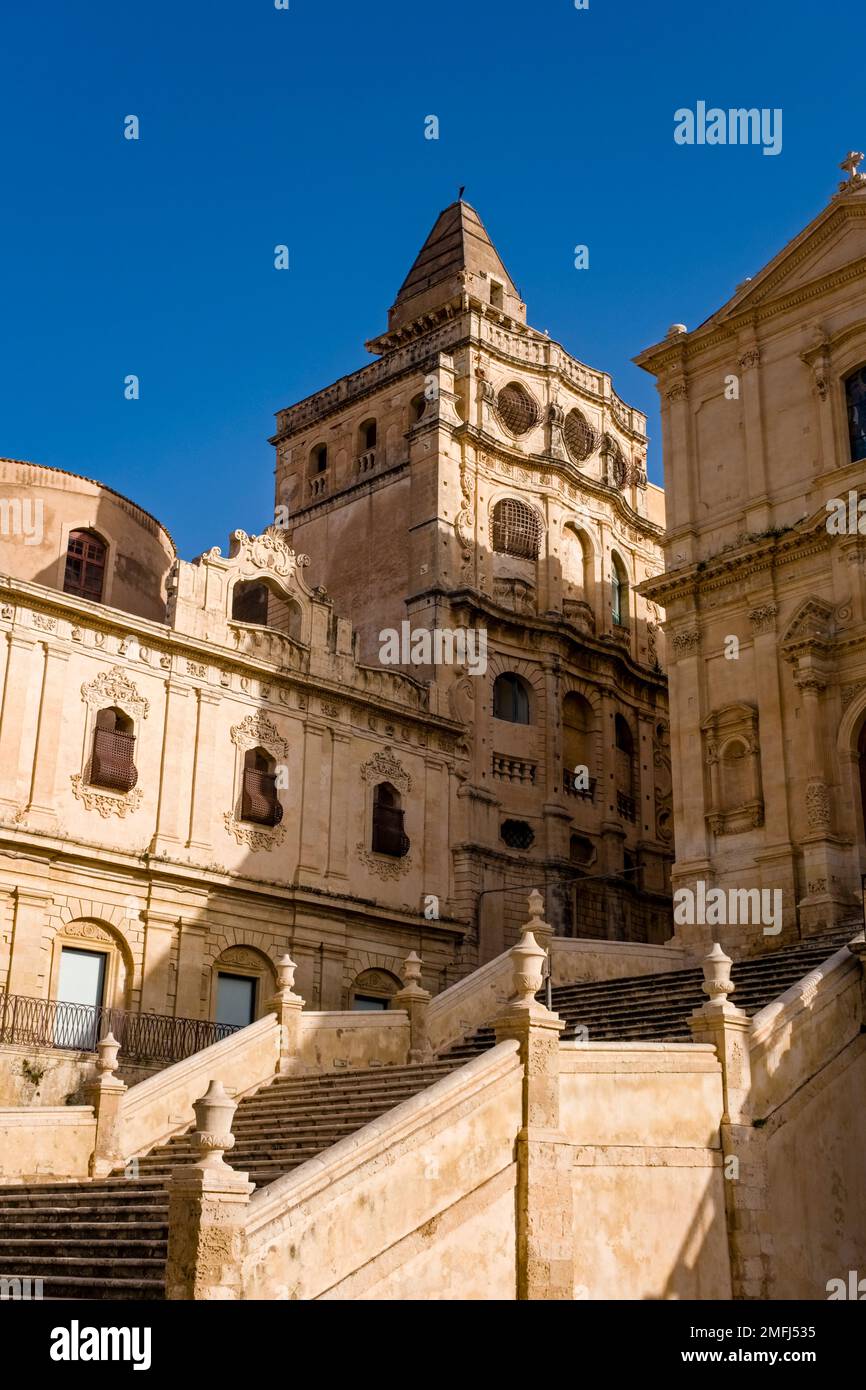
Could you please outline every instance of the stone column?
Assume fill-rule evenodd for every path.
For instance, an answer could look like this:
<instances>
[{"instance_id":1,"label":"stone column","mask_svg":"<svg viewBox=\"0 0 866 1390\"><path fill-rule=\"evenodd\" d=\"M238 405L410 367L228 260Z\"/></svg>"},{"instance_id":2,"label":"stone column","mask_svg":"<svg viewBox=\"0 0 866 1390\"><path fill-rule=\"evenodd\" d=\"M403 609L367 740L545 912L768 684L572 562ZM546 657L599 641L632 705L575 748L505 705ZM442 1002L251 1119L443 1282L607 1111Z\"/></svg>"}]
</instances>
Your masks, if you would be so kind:
<instances>
[{"instance_id":1,"label":"stone column","mask_svg":"<svg viewBox=\"0 0 866 1390\"><path fill-rule=\"evenodd\" d=\"M516 1038L524 1071L522 1124L517 1143L518 1192L517 1197L518 1299L528 1301L572 1300L574 1296L573 1148L559 1128L559 1039L565 1022L534 999L542 983L545 953L527 924L519 943L512 950L514 994L494 1021L497 1042Z\"/></svg>"},{"instance_id":2,"label":"stone column","mask_svg":"<svg viewBox=\"0 0 866 1390\"><path fill-rule=\"evenodd\" d=\"M796 926L796 887L788 799L788 772L781 698L778 634L776 630L777 604L768 599L757 603L748 611L754 634L754 680L759 716L760 759L764 810L764 847L757 850L755 857L761 871L761 887L781 888L783 895L783 920L786 931Z\"/></svg>"},{"instance_id":3,"label":"stone column","mask_svg":"<svg viewBox=\"0 0 866 1390\"><path fill-rule=\"evenodd\" d=\"M166 1273L166 1298L170 1300L235 1300L240 1298L246 1209L254 1187L246 1174L237 1172L224 1162L223 1154L234 1146L231 1124L236 1105L218 1081L212 1080L205 1095L194 1106L197 1124L192 1140L203 1156L193 1165L173 1169L169 1189L169 1228Z\"/></svg>"},{"instance_id":4,"label":"stone column","mask_svg":"<svg viewBox=\"0 0 866 1390\"><path fill-rule=\"evenodd\" d=\"M765 448L761 398L760 351L754 327L750 325L741 336L739 357L740 381L747 481L746 496L746 510L747 530L753 533L763 533L770 521L770 515L767 486Z\"/></svg>"},{"instance_id":5,"label":"stone column","mask_svg":"<svg viewBox=\"0 0 866 1390\"><path fill-rule=\"evenodd\" d=\"M119 1047L117 1040L110 1031L97 1045L97 1078L83 1088L85 1103L94 1106L96 1121L94 1149L89 1161L89 1175L94 1178L104 1177L125 1162L125 1156L122 1151L121 1112L123 1098L127 1090L126 1084L115 1076Z\"/></svg>"},{"instance_id":6,"label":"stone column","mask_svg":"<svg viewBox=\"0 0 866 1390\"><path fill-rule=\"evenodd\" d=\"M433 1055L428 1038L428 1011L431 994L421 985L421 970L423 962L413 950L403 963L404 985L392 998L391 1006L398 1009L405 1009L408 1014L410 1034L408 1061L414 1063L429 1060Z\"/></svg>"},{"instance_id":7,"label":"stone column","mask_svg":"<svg viewBox=\"0 0 866 1390\"><path fill-rule=\"evenodd\" d=\"M301 1014L306 1001L294 992L294 979L297 966L287 952L277 963L277 992L265 1005L267 1011L276 1013L280 1029L280 1051L277 1070L280 1075L301 1069L300 1055Z\"/></svg>"},{"instance_id":8,"label":"stone column","mask_svg":"<svg viewBox=\"0 0 866 1390\"><path fill-rule=\"evenodd\" d=\"M49 954L45 949L45 934L49 911L54 900L50 894L23 886L13 889L15 903L13 936L11 949L8 988L10 994L34 997L46 997L48 993Z\"/></svg>"},{"instance_id":9,"label":"stone column","mask_svg":"<svg viewBox=\"0 0 866 1390\"><path fill-rule=\"evenodd\" d=\"M331 798L328 854L328 877L348 877L348 842L350 783L350 766L352 743L349 734L335 728L331 734Z\"/></svg>"},{"instance_id":10,"label":"stone column","mask_svg":"<svg viewBox=\"0 0 866 1390\"><path fill-rule=\"evenodd\" d=\"M730 976L731 961L716 942L704 962L704 989L709 1001L694 1011L688 1022L695 1042L714 1044L722 1068L723 1112L719 1128L725 1168L723 1174L733 1299L768 1299L773 1248L768 1209L767 1147L764 1132L754 1127L751 1103L750 1018L727 999L734 989Z\"/></svg>"}]
</instances>

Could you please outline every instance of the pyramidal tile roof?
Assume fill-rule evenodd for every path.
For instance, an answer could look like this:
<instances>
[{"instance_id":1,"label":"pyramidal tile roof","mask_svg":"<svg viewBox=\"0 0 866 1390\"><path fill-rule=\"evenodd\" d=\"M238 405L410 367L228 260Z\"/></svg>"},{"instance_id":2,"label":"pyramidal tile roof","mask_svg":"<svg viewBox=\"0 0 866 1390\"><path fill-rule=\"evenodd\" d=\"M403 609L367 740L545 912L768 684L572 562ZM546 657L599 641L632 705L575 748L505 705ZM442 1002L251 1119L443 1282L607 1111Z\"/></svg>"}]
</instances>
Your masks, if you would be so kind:
<instances>
[{"instance_id":1,"label":"pyramidal tile roof","mask_svg":"<svg viewBox=\"0 0 866 1390\"><path fill-rule=\"evenodd\" d=\"M503 305L513 315L525 319L525 306L479 215L471 205L460 199L441 211L401 286L389 315L389 329L408 323L416 316L439 308L464 290L489 302L491 283L496 282L502 287Z\"/></svg>"}]
</instances>

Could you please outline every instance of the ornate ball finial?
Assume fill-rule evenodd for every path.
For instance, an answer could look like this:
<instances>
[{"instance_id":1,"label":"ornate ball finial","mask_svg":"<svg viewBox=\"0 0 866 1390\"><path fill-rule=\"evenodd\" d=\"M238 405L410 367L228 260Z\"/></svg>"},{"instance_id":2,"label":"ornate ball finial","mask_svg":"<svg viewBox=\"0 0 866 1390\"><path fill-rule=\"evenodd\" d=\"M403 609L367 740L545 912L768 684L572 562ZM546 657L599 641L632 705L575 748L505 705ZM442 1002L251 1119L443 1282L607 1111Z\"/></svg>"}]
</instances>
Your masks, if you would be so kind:
<instances>
[{"instance_id":1,"label":"ornate ball finial","mask_svg":"<svg viewBox=\"0 0 866 1390\"><path fill-rule=\"evenodd\" d=\"M670 326L667 333L668 338L687 333L687 328L686 324L676 323Z\"/></svg>"}]
</instances>

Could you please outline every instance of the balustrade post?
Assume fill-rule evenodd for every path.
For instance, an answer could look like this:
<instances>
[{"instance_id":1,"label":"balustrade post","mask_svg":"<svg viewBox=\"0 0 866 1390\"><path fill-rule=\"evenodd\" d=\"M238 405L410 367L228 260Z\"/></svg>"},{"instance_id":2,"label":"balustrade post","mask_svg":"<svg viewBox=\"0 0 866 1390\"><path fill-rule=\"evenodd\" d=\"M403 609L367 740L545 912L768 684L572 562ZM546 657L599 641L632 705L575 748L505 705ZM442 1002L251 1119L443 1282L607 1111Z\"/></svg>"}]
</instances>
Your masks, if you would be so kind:
<instances>
[{"instance_id":1,"label":"balustrade post","mask_svg":"<svg viewBox=\"0 0 866 1390\"><path fill-rule=\"evenodd\" d=\"M93 1105L96 1121L94 1148L89 1161L90 1177L104 1177L123 1162L120 1139L120 1115L123 1097L127 1089L127 1085L114 1075L117 1068L119 1043L110 1031L98 1044L97 1078L84 1087L85 1102Z\"/></svg>"}]
</instances>

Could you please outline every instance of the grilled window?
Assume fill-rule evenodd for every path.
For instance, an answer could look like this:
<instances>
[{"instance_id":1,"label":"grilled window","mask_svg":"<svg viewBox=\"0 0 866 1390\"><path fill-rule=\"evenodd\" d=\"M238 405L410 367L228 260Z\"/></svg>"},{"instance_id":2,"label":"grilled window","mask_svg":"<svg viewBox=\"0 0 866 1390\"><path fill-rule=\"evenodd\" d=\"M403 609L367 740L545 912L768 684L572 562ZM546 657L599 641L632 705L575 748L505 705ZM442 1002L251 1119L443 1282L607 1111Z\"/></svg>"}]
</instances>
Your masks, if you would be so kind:
<instances>
[{"instance_id":1,"label":"grilled window","mask_svg":"<svg viewBox=\"0 0 866 1390\"><path fill-rule=\"evenodd\" d=\"M510 382L499 391L497 399L497 410L500 420L511 433L517 436L523 435L538 423L539 411L535 402L523 386L517 382Z\"/></svg>"},{"instance_id":2,"label":"grilled window","mask_svg":"<svg viewBox=\"0 0 866 1390\"><path fill-rule=\"evenodd\" d=\"M845 385L849 430L851 457L852 462L866 459L866 365L847 378Z\"/></svg>"},{"instance_id":3,"label":"grilled window","mask_svg":"<svg viewBox=\"0 0 866 1390\"><path fill-rule=\"evenodd\" d=\"M537 559L541 543L541 522L537 513L526 504L515 499L507 498L496 503L493 514L493 551L533 560Z\"/></svg>"},{"instance_id":4,"label":"grilled window","mask_svg":"<svg viewBox=\"0 0 866 1390\"><path fill-rule=\"evenodd\" d=\"M508 847L518 849L528 849L534 843L535 835L529 824L524 821L509 819L501 823L500 837Z\"/></svg>"},{"instance_id":5,"label":"grilled window","mask_svg":"<svg viewBox=\"0 0 866 1390\"><path fill-rule=\"evenodd\" d=\"M138 774L134 762L135 739L132 720L117 708L106 708L98 712L95 726L89 784L127 793L137 784Z\"/></svg>"},{"instance_id":6,"label":"grilled window","mask_svg":"<svg viewBox=\"0 0 866 1390\"><path fill-rule=\"evenodd\" d=\"M244 758L241 804L241 820L274 827L282 821L283 808L278 798L276 783L276 762L263 748L249 749Z\"/></svg>"},{"instance_id":7,"label":"grilled window","mask_svg":"<svg viewBox=\"0 0 866 1390\"><path fill-rule=\"evenodd\" d=\"M588 459L598 448L601 441L599 432L592 426L580 410L573 408L566 416L563 427L563 435L567 450L573 461L582 462Z\"/></svg>"},{"instance_id":8,"label":"grilled window","mask_svg":"<svg viewBox=\"0 0 866 1390\"><path fill-rule=\"evenodd\" d=\"M374 791L372 837L371 847L374 852L401 858L408 853L410 842L404 831L404 812L400 805L400 795L390 783L383 783L376 786Z\"/></svg>"},{"instance_id":9,"label":"grilled window","mask_svg":"<svg viewBox=\"0 0 866 1390\"><path fill-rule=\"evenodd\" d=\"M529 725L530 721L530 706L527 686L523 679L510 671L498 676L494 682L493 697L493 713L495 718L510 722Z\"/></svg>"},{"instance_id":10,"label":"grilled window","mask_svg":"<svg viewBox=\"0 0 866 1390\"><path fill-rule=\"evenodd\" d=\"M95 533L84 530L77 530L70 533L67 550L63 588L65 592L98 602L102 600L107 549L104 543Z\"/></svg>"}]
</instances>

